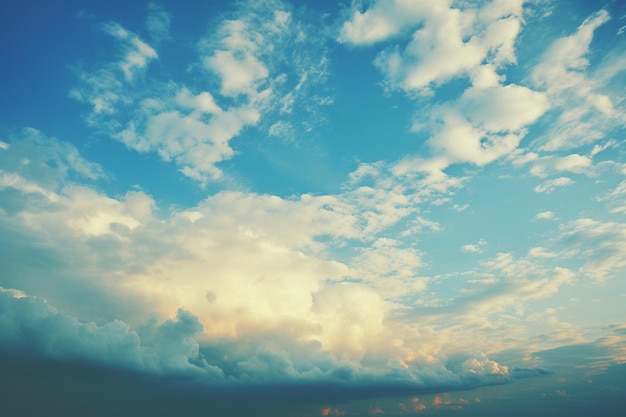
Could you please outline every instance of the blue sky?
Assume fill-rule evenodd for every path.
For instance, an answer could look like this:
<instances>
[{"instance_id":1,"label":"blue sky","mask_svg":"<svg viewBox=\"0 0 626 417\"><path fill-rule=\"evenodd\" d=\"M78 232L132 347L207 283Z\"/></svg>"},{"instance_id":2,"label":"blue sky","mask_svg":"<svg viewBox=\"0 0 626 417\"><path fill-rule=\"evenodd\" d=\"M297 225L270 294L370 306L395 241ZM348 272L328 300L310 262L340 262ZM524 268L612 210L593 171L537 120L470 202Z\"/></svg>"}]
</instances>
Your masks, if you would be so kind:
<instances>
[{"instance_id":1,"label":"blue sky","mask_svg":"<svg viewBox=\"0 0 626 417\"><path fill-rule=\"evenodd\" d=\"M624 409L626 338L626 173L625 134L626 6L618 1L345 1L120 2L27 0L3 2L0 18L0 249L0 362L2 402L9 415L218 415L303 416L596 414L619 415Z\"/></svg>"}]
</instances>

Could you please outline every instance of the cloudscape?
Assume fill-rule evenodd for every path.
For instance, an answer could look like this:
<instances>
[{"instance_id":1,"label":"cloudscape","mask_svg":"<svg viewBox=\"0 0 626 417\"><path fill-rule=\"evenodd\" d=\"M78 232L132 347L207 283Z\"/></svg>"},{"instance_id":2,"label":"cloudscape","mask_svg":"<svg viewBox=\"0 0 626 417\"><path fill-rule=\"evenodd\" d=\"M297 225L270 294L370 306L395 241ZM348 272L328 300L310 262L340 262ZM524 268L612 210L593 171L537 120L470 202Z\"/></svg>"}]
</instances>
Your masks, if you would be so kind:
<instances>
[{"instance_id":1,"label":"cloudscape","mask_svg":"<svg viewBox=\"0 0 626 417\"><path fill-rule=\"evenodd\" d=\"M0 8L0 409L3 416L250 416L271 417L360 416L624 416L626 404L626 4L617 0L396 0L78 1L8 0Z\"/></svg>"}]
</instances>

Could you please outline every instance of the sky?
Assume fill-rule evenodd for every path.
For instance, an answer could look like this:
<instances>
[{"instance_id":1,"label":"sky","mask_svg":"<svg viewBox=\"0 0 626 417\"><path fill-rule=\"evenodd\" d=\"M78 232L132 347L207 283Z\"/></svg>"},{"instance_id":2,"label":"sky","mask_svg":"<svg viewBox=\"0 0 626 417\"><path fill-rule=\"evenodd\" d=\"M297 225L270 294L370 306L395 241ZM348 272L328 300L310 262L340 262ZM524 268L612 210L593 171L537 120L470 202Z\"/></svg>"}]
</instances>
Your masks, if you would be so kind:
<instances>
[{"instance_id":1,"label":"sky","mask_svg":"<svg viewBox=\"0 0 626 417\"><path fill-rule=\"evenodd\" d=\"M626 3L616 0L362 0L121 1L79 0L4 0L0 6L0 407L6 416L242 416L303 417L326 416L622 416L626 405Z\"/></svg>"}]
</instances>

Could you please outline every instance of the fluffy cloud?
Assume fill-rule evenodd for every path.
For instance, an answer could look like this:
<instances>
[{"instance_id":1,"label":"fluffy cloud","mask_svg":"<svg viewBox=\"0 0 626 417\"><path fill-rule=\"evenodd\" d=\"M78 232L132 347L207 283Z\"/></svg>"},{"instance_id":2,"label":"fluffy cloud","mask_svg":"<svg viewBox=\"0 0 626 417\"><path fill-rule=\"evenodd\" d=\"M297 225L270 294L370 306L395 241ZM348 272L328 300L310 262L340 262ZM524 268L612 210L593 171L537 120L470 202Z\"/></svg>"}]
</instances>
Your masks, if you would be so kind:
<instances>
[{"instance_id":1,"label":"fluffy cloud","mask_svg":"<svg viewBox=\"0 0 626 417\"><path fill-rule=\"evenodd\" d=\"M414 33L408 45L401 51L399 46L388 48L377 56L376 65L385 76L389 86L407 91L423 91L447 81L461 74L469 74L480 67L485 59L496 65L515 61L513 44L521 27L523 2L493 2L479 12L472 8L462 9L452 6L450 2L416 2L394 1L390 2L376 2L365 12L355 11L350 19L343 24L339 38L343 42L354 44L368 44L386 39L412 26L421 26Z\"/></svg>"},{"instance_id":2,"label":"fluffy cloud","mask_svg":"<svg viewBox=\"0 0 626 417\"><path fill-rule=\"evenodd\" d=\"M486 243L485 241L481 239L475 244L467 244L462 246L461 249L462 252L471 253L478 253L482 252L482 247L487 244Z\"/></svg>"},{"instance_id":3,"label":"fluffy cloud","mask_svg":"<svg viewBox=\"0 0 626 417\"><path fill-rule=\"evenodd\" d=\"M403 52L398 46L387 48L378 55L375 62L389 87L407 92L426 92L442 86L454 78L463 75L469 78L473 84L459 98L433 108L416 120L414 129L433 133L428 142L435 160L442 162L440 170L450 164L467 162L482 166L513 152L526 134L525 128L539 119L551 106L546 94L515 84L502 85L503 78L497 72L504 64L515 62L514 42L521 27L523 12L523 2L492 2L480 9L456 7L447 2L394 2L375 2L365 11L354 11L351 19L343 24L339 38L342 42L360 45L371 44L403 33L405 27L419 26ZM421 158L414 158L411 165L424 164ZM402 165L409 165L409 158Z\"/></svg>"},{"instance_id":4,"label":"fluffy cloud","mask_svg":"<svg viewBox=\"0 0 626 417\"><path fill-rule=\"evenodd\" d=\"M478 165L484 165L513 152L526 134L525 127L535 122L550 106L544 94L512 84L507 86L497 85L486 87L469 87L458 100L434 108L431 113L431 120L426 122L427 127L435 134L427 141L435 155L443 154L449 163L469 162Z\"/></svg>"},{"instance_id":5,"label":"fluffy cloud","mask_svg":"<svg viewBox=\"0 0 626 417\"><path fill-rule=\"evenodd\" d=\"M259 125L262 117L280 113L282 119L302 108L310 114L317 112L316 108L333 102L319 87L313 99L303 104L301 98L325 82L327 61L324 47L315 28L301 21L290 11L290 7L278 0L258 3L252 2L233 12L232 18L217 25L216 29L198 42L198 62L190 67L203 82L203 87L190 86L171 80L147 79L146 68L157 56L155 49L128 30L116 23L104 25L104 31L117 40L122 58L119 62L105 64L96 71L79 71L81 83L71 92L71 96L92 106L87 118L90 124L99 128L106 134L138 152L155 152L162 160L175 162L182 174L204 185L221 177L223 172L216 165L236 155L230 142L248 127ZM155 45L168 38L169 14L156 6L151 6L147 25ZM319 121L308 119L309 128ZM292 56L289 60L278 56Z\"/></svg>"},{"instance_id":6,"label":"fluffy cloud","mask_svg":"<svg viewBox=\"0 0 626 417\"><path fill-rule=\"evenodd\" d=\"M383 2L376 2L364 12L358 10L354 10L350 20L343 23L339 37L339 41L359 45L368 44L384 40L402 31L406 26L417 25L423 20L425 15L432 10L445 10L448 6L445 2L441 2L436 5L429 4L426 2L411 2L400 0L395 1Z\"/></svg>"},{"instance_id":7,"label":"fluffy cloud","mask_svg":"<svg viewBox=\"0 0 626 417\"><path fill-rule=\"evenodd\" d=\"M276 196L226 192L217 193L188 209L157 217L155 200L138 190L113 198L91 187L79 185L66 175L54 174L55 184L39 183L32 189L12 182L4 185L20 195L36 194L42 196L2 215L2 225L11 232L4 237L20 243L3 258L8 272L0 282L4 287L19 286L34 295L53 300L64 312L52 308L41 298L26 296L22 302L43 306L43 316L62 323L65 342L36 352L53 357L78 358L97 363L114 364L116 348L127 350L119 359L119 366L156 372L204 374L210 379L230 376L237 381L256 384L266 380L387 381L418 387L431 385L446 386L503 382L489 375L467 379L465 370L448 368L445 356L438 354L447 342L432 335L429 326L411 325L409 331L398 314L412 298L426 290L429 280L416 278L423 263L421 252L392 238L379 236L400 224L412 225L396 237L436 230L437 226L416 215L416 204L429 195L413 195L379 165L375 188L362 185L368 174L356 174L342 194L317 196L305 195L284 199ZM37 265L17 263L21 246L39 246L41 262L52 257L63 264L44 267L54 286L45 285ZM8 161L39 153L55 141L31 144L32 151L22 151L29 138L14 139L3 152ZM11 323L22 322L46 340L53 335L32 324L29 312L11 314ZM97 349L90 355L75 338L86 332L89 328L91 344L100 344L110 357ZM27 176L28 165L13 164L5 174ZM16 349L26 342L22 333L8 333ZM329 256L330 250L340 253L348 240L353 243L343 256ZM6 305L18 303L15 293L5 293ZM91 166L76 153L75 166ZM49 169L68 170L61 162ZM222 360L224 350L230 352L231 360ZM98 299L97 309L88 300ZM71 286L71 292L57 290ZM243 349L240 357L232 352ZM97 316L98 324L90 323Z\"/></svg>"}]
</instances>

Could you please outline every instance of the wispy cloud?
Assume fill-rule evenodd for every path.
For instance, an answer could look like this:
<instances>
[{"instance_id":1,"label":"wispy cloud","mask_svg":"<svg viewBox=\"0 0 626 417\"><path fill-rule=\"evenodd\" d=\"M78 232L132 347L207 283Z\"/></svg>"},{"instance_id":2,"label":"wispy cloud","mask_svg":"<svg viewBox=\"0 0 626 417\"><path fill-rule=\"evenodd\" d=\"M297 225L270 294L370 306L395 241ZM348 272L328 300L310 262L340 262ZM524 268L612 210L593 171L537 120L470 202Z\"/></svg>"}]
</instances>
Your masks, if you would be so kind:
<instances>
[{"instance_id":1,"label":"wispy cloud","mask_svg":"<svg viewBox=\"0 0 626 417\"><path fill-rule=\"evenodd\" d=\"M326 61L322 38L314 32L308 33L306 23L301 22L288 5L278 1L258 3L251 10L243 6L198 43L198 62L190 65L208 85L217 84L219 88L203 90L171 80L151 79L145 74L146 66L157 57L157 51L135 34L116 23L103 24L104 31L119 41L122 58L119 62L104 64L98 71L80 71L81 84L72 91L72 97L90 104L93 108L87 119L111 137L140 152L156 152L164 161L173 161L184 175L204 185L221 177L223 172L216 165L236 155L229 142L248 127L258 125L263 116L275 112L287 117L314 85L324 82ZM168 38L169 14L153 4L149 8L148 29L156 44ZM293 60L278 62L274 53L277 49L293 55ZM328 97L321 95L315 101L322 107ZM307 109L313 109L316 105L308 99ZM276 127L276 120L269 125Z\"/></svg>"}]
</instances>

